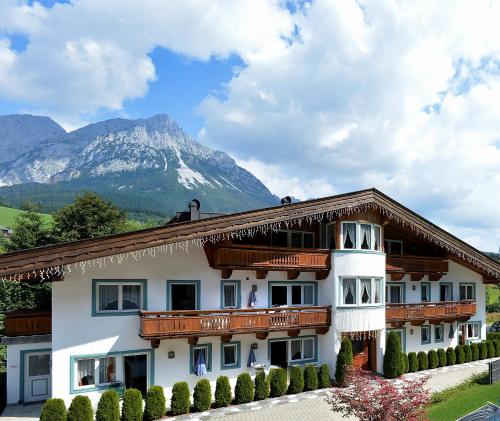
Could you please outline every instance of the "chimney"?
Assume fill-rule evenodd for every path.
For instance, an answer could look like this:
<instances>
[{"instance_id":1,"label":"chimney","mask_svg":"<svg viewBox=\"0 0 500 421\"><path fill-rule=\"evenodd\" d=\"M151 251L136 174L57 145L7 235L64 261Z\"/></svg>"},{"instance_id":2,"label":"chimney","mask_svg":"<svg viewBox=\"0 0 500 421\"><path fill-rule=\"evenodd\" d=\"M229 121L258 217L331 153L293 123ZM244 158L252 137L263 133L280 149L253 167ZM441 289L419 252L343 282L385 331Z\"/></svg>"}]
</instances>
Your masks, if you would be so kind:
<instances>
[{"instance_id":1,"label":"chimney","mask_svg":"<svg viewBox=\"0 0 500 421\"><path fill-rule=\"evenodd\" d=\"M188 205L188 209L190 214L190 219L191 221L200 219L200 203L197 199L193 199Z\"/></svg>"}]
</instances>

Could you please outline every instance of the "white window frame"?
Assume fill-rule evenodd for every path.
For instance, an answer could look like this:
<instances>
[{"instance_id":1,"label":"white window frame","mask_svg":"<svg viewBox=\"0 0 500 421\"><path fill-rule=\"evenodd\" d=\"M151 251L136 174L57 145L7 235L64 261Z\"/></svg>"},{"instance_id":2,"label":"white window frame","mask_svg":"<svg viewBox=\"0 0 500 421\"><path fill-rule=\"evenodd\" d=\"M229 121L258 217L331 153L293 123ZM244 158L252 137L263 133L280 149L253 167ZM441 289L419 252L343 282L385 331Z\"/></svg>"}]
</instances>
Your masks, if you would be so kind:
<instances>
[{"instance_id":1,"label":"white window frame","mask_svg":"<svg viewBox=\"0 0 500 421\"><path fill-rule=\"evenodd\" d=\"M354 250L369 251L382 252L383 236L383 229L381 225L365 221L341 221L341 227L340 244L338 248L345 250ZM354 248L344 248L344 224L356 224L356 243ZM361 240L361 225L370 225L370 245L368 249L361 248L362 241ZM375 250L375 227L379 227L380 233L379 250Z\"/></svg>"},{"instance_id":2,"label":"white window frame","mask_svg":"<svg viewBox=\"0 0 500 421\"><path fill-rule=\"evenodd\" d=\"M305 338L298 337L287 339L287 345L288 363L293 364L300 363L304 361L312 361L316 359L316 337L303 337ZM300 341L300 345L301 359L292 359L292 349L291 345L292 341ZM312 341L312 347L313 353L312 357L308 358L304 358L304 341Z\"/></svg>"},{"instance_id":3,"label":"white window frame","mask_svg":"<svg viewBox=\"0 0 500 421\"><path fill-rule=\"evenodd\" d=\"M344 276L340 277L339 276L338 301L337 307L361 307L380 306L384 305L385 300L384 293L384 282L382 277L352 276ZM344 279L356 279L356 289L355 304L344 304L343 283ZM371 281L370 285L371 289L370 300L368 303L362 303L362 299L361 280L365 280L370 279ZM375 292L376 280L379 280L380 284L380 299L378 303L375 302Z\"/></svg>"},{"instance_id":4,"label":"white window frame","mask_svg":"<svg viewBox=\"0 0 500 421\"><path fill-rule=\"evenodd\" d=\"M461 332L461 328L464 324L467 334L467 340L471 340L470 339L474 340L481 339L481 321L468 321L470 322L466 322L459 324L458 329L459 332ZM478 335L476 336L469 336L468 333L468 326L471 325L472 327L472 331L474 334L474 326L477 326L477 331Z\"/></svg>"},{"instance_id":5,"label":"white window frame","mask_svg":"<svg viewBox=\"0 0 500 421\"><path fill-rule=\"evenodd\" d=\"M316 296L317 292L316 290L317 284L313 283L302 282L300 283L272 283L270 286L270 296L269 298L270 306L272 306L272 287L287 287L287 302L286 307L316 306ZM301 304L292 304L292 286L301 286ZM308 286L313 288L313 304L308 303L304 303L304 286Z\"/></svg>"},{"instance_id":6,"label":"white window frame","mask_svg":"<svg viewBox=\"0 0 500 421\"><path fill-rule=\"evenodd\" d=\"M132 313L137 312L144 309L144 287L143 283L139 282L127 281L122 282L118 281L114 282L106 281L97 281L95 289L95 311L97 314L118 313ZM100 285L111 286L118 286L118 310L102 310L99 308L100 304ZM140 305L138 309L123 309L123 286L140 286Z\"/></svg>"},{"instance_id":7,"label":"white window frame","mask_svg":"<svg viewBox=\"0 0 500 421\"><path fill-rule=\"evenodd\" d=\"M123 361L120 355L99 355L101 356L83 357L74 359L74 384L73 386L75 390L79 390L91 388L97 388L105 386L109 386L113 382L119 381L119 374L123 369ZM78 361L88 361L93 359L94 363L94 384L88 385L78 385L80 377L78 370ZM108 382L100 382L100 359L106 359L113 358L115 359L115 380Z\"/></svg>"}]
</instances>

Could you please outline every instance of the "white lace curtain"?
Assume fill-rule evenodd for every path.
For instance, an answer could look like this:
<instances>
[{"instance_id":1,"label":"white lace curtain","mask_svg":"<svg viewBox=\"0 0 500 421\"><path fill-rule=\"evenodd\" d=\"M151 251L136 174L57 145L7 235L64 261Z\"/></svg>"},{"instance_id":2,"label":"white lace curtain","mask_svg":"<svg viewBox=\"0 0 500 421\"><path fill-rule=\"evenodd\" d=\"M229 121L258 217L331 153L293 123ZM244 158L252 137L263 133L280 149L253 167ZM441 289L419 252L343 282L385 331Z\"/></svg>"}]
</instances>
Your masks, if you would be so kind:
<instances>
[{"instance_id":1,"label":"white lace curtain","mask_svg":"<svg viewBox=\"0 0 500 421\"><path fill-rule=\"evenodd\" d=\"M78 367L79 385L85 385L94 384L95 366L95 359L88 359L84 360L78 360Z\"/></svg>"},{"instance_id":2,"label":"white lace curtain","mask_svg":"<svg viewBox=\"0 0 500 421\"><path fill-rule=\"evenodd\" d=\"M118 285L99 285L99 310L118 310Z\"/></svg>"},{"instance_id":3,"label":"white lace curtain","mask_svg":"<svg viewBox=\"0 0 500 421\"><path fill-rule=\"evenodd\" d=\"M360 224L361 238L361 248L366 249L370 249L371 247L371 225L365 224Z\"/></svg>"},{"instance_id":4,"label":"white lace curtain","mask_svg":"<svg viewBox=\"0 0 500 421\"><path fill-rule=\"evenodd\" d=\"M344 304L354 304L355 302L356 293L356 289L355 285L356 281L355 279L345 279L344 278L343 283Z\"/></svg>"},{"instance_id":5,"label":"white lace curtain","mask_svg":"<svg viewBox=\"0 0 500 421\"><path fill-rule=\"evenodd\" d=\"M141 306L141 285L123 285L123 309L139 309Z\"/></svg>"},{"instance_id":6,"label":"white lace curtain","mask_svg":"<svg viewBox=\"0 0 500 421\"><path fill-rule=\"evenodd\" d=\"M354 223L346 223L342 226L344 226L344 248L356 248L356 224Z\"/></svg>"}]
</instances>

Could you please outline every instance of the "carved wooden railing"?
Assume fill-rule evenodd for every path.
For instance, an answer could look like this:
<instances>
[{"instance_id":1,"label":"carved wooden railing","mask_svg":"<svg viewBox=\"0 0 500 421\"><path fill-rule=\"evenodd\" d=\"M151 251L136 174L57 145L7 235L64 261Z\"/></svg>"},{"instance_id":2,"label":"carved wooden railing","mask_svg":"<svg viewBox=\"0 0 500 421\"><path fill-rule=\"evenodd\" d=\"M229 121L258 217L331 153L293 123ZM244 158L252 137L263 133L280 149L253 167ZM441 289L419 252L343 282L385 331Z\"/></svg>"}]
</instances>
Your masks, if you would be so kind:
<instances>
[{"instance_id":1,"label":"carved wooden railing","mask_svg":"<svg viewBox=\"0 0 500 421\"><path fill-rule=\"evenodd\" d=\"M161 338L199 336L212 336L242 333L251 333L300 329L329 327L331 323L331 306L305 306L301 307L285 307L219 310L173 311L162 312L140 311L140 336L144 338Z\"/></svg>"},{"instance_id":2,"label":"carved wooden railing","mask_svg":"<svg viewBox=\"0 0 500 421\"><path fill-rule=\"evenodd\" d=\"M388 255L386 258L386 264L400 269L406 273L448 273L448 261L442 258L406 255L400 256L392 256Z\"/></svg>"},{"instance_id":3,"label":"carved wooden railing","mask_svg":"<svg viewBox=\"0 0 500 421\"><path fill-rule=\"evenodd\" d=\"M473 301L448 301L444 302L433 302L409 304L386 304L386 321L390 322L420 320L456 320L462 318L467 318L473 316L476 312L476 303Z\"/></svg>"},{"instance_id":4,"label":"carved wooden railing","mask_svg":"<svg viewBox=\"0 0 500 421\"><path fill-rule=\"evenodd\" d=\"M8 336L23 336L34 335L51 334L51 312L30 312L16 311L14 312L9 312L5 313L4 327L5 335Z\"/></svg>"},{"instance_id":5,"label":"carved wooden railing","mask_svg":"<svg viewBox=\"0 0 500 421\"><path fill-rule=\"evenodd\" d=\"M330 270L330 251L323 249L314 249L292 248L264 246L244 245L224 245L216 246L213 251L213 268L246 268L265 269L270 270L275 269L309 271Z\"/></svg>"}]
</instances>

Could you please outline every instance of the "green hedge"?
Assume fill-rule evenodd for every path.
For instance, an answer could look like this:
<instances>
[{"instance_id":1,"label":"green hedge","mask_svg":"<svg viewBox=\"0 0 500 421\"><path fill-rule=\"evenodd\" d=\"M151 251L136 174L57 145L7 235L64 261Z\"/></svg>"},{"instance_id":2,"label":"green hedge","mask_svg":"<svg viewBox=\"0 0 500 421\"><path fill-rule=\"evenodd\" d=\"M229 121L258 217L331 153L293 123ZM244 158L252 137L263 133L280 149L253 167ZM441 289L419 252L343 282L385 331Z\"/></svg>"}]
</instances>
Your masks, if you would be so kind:
<instances>
[{"instance_id":1,"label":"green hedge","mask_svg":"<svg viewBox=\"0 0 500 421\"><path fill-rule=\"evenodd\" d=\"M404 373L404 363L399 336L395 332L391 331L387 336L385 355L384 353L383 368L384 376L387 378L394 378L398 377Z\"/></svg>"},{"instance_id":2,"label":"green hedge","mask_svg":"<svg viewBox=\"0 0 500 421\"><path fill-rule=\"evenodd\" d=\"M344 338L341 343L341 347L337 356L336 365L335 377L337 385L344 386L345 382L345 377L347 372L347 368L352 365L353 358L352 349L352 344L349 338Z\"/></svg>"},{"instance_id":3,"label":"green hedge","mask_svg":"<svg viewBox=\"0 0 500 421\"><path fill-rule=\"evenodd\" d=\"M418 371L418 365L419 367L417 356L418 355L414 352L410 352L408 353L409 365L409 372L414 372Z\"/></svg>"},{"instance_id":4,"label":"green hedge","mask_svg":"<svg viewBox=\"0 0 500 421\"><path fill-rule=\"evenodd\" d=\"M301 368L298 366L290 366L290 379L287 391L287 394L296 394L302 392L304 388L304 377Z\"/></svg>"},{"instance_id":5,"label":"green hedge","mask_svg":"<svg viewBox=\"0 0 500 421\"><path fill-rule=\"evenodd\" d=\"M122 408L122 417L121 421L143 421L143 400L141 392L138 389L132 388L125 390L123 397Z\"/></svg>"},{"instance_id":6,"label":"green hedge","mask_svg":"<svg viewBox=\"0 0 500 421\"><path fill-rule=\"evenodd\" d=\"M255 390L254 397L255 401L266 399L268 398L270 393L269 389L270 387L269 382L269 378L270 377L266 378L264 371L260 370L256 375L254 381Z\"/></svg>"},{"instance_id":7,"label":"green hedge","mask_svg":"<svg viewBox=\"0 0 500 421\"><path fill-rule=\"evenodd\" d=\"M419 371L426 370L428 369L429 365L427 355L427 353L423 351L419 351L421 352L418 352L418 357Z\"/></svg>"},{"instance_id":8,"label":"green hedge","mask_svg":"<svg viewBox=\"0 0 500 421\"><path fill-rule=\"evenodd\" d=\"M82 395L78 395L73 398L68 410L68 414L67 421L93 421L94 417L92 405L90 399L86 396Z\"/></svg>"},{"instance_id":9,"label":"green hedge","mask_svg":"<svg viewBox=\"0 0 500 421\"><path fill-rule=\"evenodd\" d=\"M171 405L171 411L173 416L189 413L190 407L190 393L188 384L184 381L175 383L172 390Z\"/></svg>"},{"instance_id":10,"label":"green hedge","mask_svg":"<svg viewBox=\"0 0 500 421\"><path fill-rule=\"evenodd\" d=\"M439 362L438 356L436 350L431 350L427 352L428 361L428 365L430 369L438 368Z\"/></svg>"},{"instance_id":11,"label":"green hedge","mask_svg":"<svg viewBox=\"0 0 500 421\"><path fill-rule=\"evenodd\" d=\"M450 366L454 365L456 361L456 354L454 348L450 347L448 347L446 351L446 353L447 365Z\"/></svg>"},{"instance_id":12,"label":"green hedge","mask_svg":"<svg viewBox=\"0 0 500 421\"><path fill-rule=\"evenodd\" d=\"M62 399L54 398L49 398L45 403L42 408L40 417L40 421L67 421L67 412L65 404Z\"/></svg>"},{"instance_id":13,"label":"green hedge","mask_svg":"<svg viewBox=\"0 0 500 421\"><path fill-rule=\"evenodd\" d=\"M463 347L464 346L458 345L455 348L456 360L456 364L463 364L465 361L465 353Z\"/></svg>"},{"instance_id":14,"label":"green hedge","mask_svg":"<svg viewBox=\"0 0 500 421\"><path fill-rule=\"evenodd\" d=\"M485 342L480 342L479 344L478 342L479 352L479 359L482 360L487 358L488 352L487 347Z\"/></svg>"},{"instance_id":15,"label":"green hedge","mask_svg":"<svg viewBox=\"0 0 500 421\"><path fill-rule=\"evenodd\" d=\"M487 340L500 340L500 332L490 332L488 333L487 334Z\"/></svg>"},{"instance_id":16,"label":"green hedge","mask_svg":"<svg viewBox=\"0 0 500 421\"><path fill-rule=\"evenodd\" d=\"M408 373L409 371L409 359L407 354L405 353L403 353L404 371L404 373Z\"/></svg>"},{"instance_id":17,"label":"green hedge","mask_svg":"<svg viewBox=\"0 0 500 421\"><path fill-rule=\"evenodd\" d=\"M200 379L197 383L194 389L193 396L193 404L195 411L200 412L206 411L210 408L212 400L211 386L208 379Z\"/></svg>"},{"instance_id":18,"label":"green hedge","mask_svg":"<svg viewBox=\"0 0 500 421\"><path fill-rule=\"evenodd\" d=\"M166 411L166 399L165 399L163 387L159 386L151 386L147 392L145 403L144 414L144 421L151 421L159 419L165 415Z\"/></svg>"},{"instance_id":19,"label":"green hedge","mask_svg":"<svg viewBox=\"0 0 500 421\"><path fill-rule=\"evenodd\" d=\"M319 388L327 388L331 386L331 384L329 368L328 364L322 364L318 373L318 384Z\"/></svg>"},{"instance_id":20,"label":"green hedge","mask_svg":"<svg viewBox=\"0 0 500 421\"><path fill-rule=\"evenodd\" d=\"M479 347L477 343L473 343L469 346L471 347L472 355L472 361L475 361L479 359Z\"/></svg>"},{"instance_id":21,"label":"green hedge","mask_svg":"<svg viewBox=\"0 0 500 421\"><path fill-rule=\"evenodd\" d=\"M285 370L281 368L272 368L269 373L270 395L272 397L279 397L285 395L287 388L287 375Z\"/></svg>"},{"instance_id":22,"label":"green hedge","mask_svg":"<svg viewBox=\"0 0 500 421\"><path fill-rule=\"evenodd\" d=\"M119 397L116 391L112 390L107 390L102 394L98 403L95 417L96 421L120 421Z\"/></svg>"},{"instance_id":23,"label":"green hedge","mask_svg":"<svg viewBox=\"0 0 500 421\"><path fill-rule=\"evenodd\" d=\"M439 348L437 351L438 359L438 365L439 367L443 367L447 365L446 353L444 349L443 348Z\"/></svg>"},{"instance_id":24,"label":"green hedge","mask_svg":"<svg viewBox=\"0 0 500 421\"><path fill-rule=\"evenodd\" d=\"M237 378L235 389L235 400L237 404L247 403L252 401L254 397L254 385L249 373L241 373Z\"/></svg>"},{"instance_id":25,"label":"green hedge","mask_svg":"<svg viewBox=\"0 0 500 421\"><path fill-rule=\"evenodd\" d=\"M463 348L465 356L465 362L468 363L472 361L472 351L470 345L464 345Z\"/></svg>"},{"instance_id":26,"label":"green hedge","mask_svg":"<svg viewBox=\"0 0 500 421\"><path fill-rule=\"evenodd\" d=\"M495 347L496 357L500 357L500 339L495 339L493 340Z\"/></svg>"},{"instance_id":27,"label":"green hedge","mask_svg":"<svg viewBox=\"0 0 500 421\"><path fill-rule=\"evenodd\" d=\"M226 407L231 403L232 399L232 394L229 380L227 376L218 376L216 383L216 387L214 396L215 400L215 406L219 408L220 407Z\"/></svg>"},{"instance_id":28,"label":"green hedge","mask_svg":"<svg viewBox=\"0 0 500 421\"><path fill-rule=\"evenodd\" d=\"M494 358L496 355L495 346L492 340L487 340L486 343L488 354L487 358Z\"/></svg>"},{"instance_id":29,"label":"green hedge","mask_svg":"<svg viewBox=\"0 0 500 421\"><path fill-rule=\"evenodd\" d=\"M304 370L304 391L309 391L314 390L318 388L318 379L317 374L316 367L312 365L306 365L305 369Z\"/></svg>"}]
</instances>

